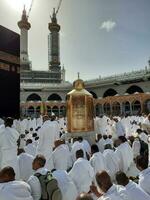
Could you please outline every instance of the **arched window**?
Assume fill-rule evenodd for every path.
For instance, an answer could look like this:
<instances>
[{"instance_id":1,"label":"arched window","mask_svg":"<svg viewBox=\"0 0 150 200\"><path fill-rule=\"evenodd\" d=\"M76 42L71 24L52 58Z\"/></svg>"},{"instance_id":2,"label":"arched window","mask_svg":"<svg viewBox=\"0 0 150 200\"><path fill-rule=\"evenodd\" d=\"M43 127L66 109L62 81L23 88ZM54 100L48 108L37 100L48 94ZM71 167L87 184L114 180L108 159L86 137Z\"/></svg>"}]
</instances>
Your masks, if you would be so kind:
<instances>
[{"instance_id":1,"label":"arched window","mask_svg":"<svg viewBox=\"0 0 150 200\"><path fill-rule=\"evenodd\" d=\"M41 101L41 98L38 94L34 93L32 94L27 97L27 101Z\"/></svg>"},{"instance_id":2,"label":"arched window","mask_svg":"<svg viewBox=\"0 0 150 200\"><path fill-rule=\"evenodd\" d=\"M112 105L112 115L117 116L121 114L120 111L121 113L120 107L120 103L116 102L115 101Z\"/></svg>"},{"instance_id":3,"label":"arched window","mask_svg":"<svg viewBox=\"0 0 150 200\"><path fill-rule=\"evenodd\" d=\"M149 114L150 112L150 99L149 99L145 101L144 104L144 113Z\"/></svg>"},{"instance_id":4,"label":"arched window","mask_svg":"<svg viewBox=\"0 0 150 200\"><path fill-rule=\"evenodd\" d=\"M31 106L27 109L28 115L29 116L31 117L34 116L34 108L35 107Z\"/></svg>"},{"instance_id":5,"label":"arched window","mask_svg":"<svg viewBox=\"0 0 150 200\"><path fill-rule=\"evenodd\" d=\"M39 117L40 115L40 110L41 110L39 105L36 109L36 117Z\"/></svg>"},{"instance_id":6,"label":"arched window","mask_svg":"<svg viewBox=\"0 0 150 200\"><path fill-rule=\"evenodd\" d=\"M48 97L48 101L61 101L62 99L58 94L54 93L52 94Z\"/></svg>"},{"instance_id":7,"label":"arched window","mask_svg":"<svg viewBox=\"0 0 150 200\"><path fill-rule=\"evenodd\" d=\"M111 88L107 90L106 90L103 95L103 97L111 96L115 96L117 93L117 91Z\"/></svg>"},{"instance_id":8,"label":"arched window","mask_svg":"<svg viewBox=\"0 0 150 200\"><path fill-rule=\"evenodd\" d=\"M59 116L59 108L56 106L55 105L52 109L52 112L57 116Z\"/></svg>"},{"instance_id":9,"label":"arched window","mask_svg":"<svg viewBox=\"0 0 150 200\"><path fill-rule=\"evenodd\" d=\"M126 90L126 93L130 94L134 94L136 92L143 93L143 90L138 86L134 85L130 87Z\"/></svg>"},{"instance_id":10,"label":"arched window","mask_svg":"<svg viewBox=\"0 0 150 200\"><path fill-rule=\"evenodd\" d=\"M141 103L138 101L136 101L132 103L132 113L135 114L140 114L141 112Z\"/></svg>"},{"instance_id":11,"label":"arched window","mask_svg":"<svg viewBox=\"0 0 150 200\"><path fill-rule=\"evenodd\" d=\"M97 99L98 98L96 93L92 91L88 91L92 94L93 98Z\"/></svg>"},{"instance_id":12,"label":"arched window","mask_svg":"<svg viewBox=\"0 0 150 200\"><path fill-rule=\"evenodd\" d=\"M123 105L122 110L124 115L125 114L130 114L131 112L130 108L130 104L127 100L127 102L124 102Z\"/></svg>"},{"instance_id":13,"label":"arched window","mask_svg":"<svg viewBox=\"0 0 150 200\"><path fill-rule=\"evenodd\" d=\"M104 113L108 115L112 114L111 113L110 104L109 103L105 103L104 106Z\"/></svg>"},{"instance_id":14,"label":"arched window","mask_svg":"<svg viewBox=\"0 0 150 200\"><path fill-rule=\"evenodd\" d=\"M49 106L47 106L47 114L50 115L51 115L51 107Z\"/></svg>"},{"instance_id":15,"label":"arched window","mask_svg":"<svg viewBox=\"0 0 150 200\"><path fill-rule=\"evenodd\" d=\"M60 116L61 116L65 117L66 115L66 107L65 106L61 106L60 109Z\"/></svg>"}]
</instances>

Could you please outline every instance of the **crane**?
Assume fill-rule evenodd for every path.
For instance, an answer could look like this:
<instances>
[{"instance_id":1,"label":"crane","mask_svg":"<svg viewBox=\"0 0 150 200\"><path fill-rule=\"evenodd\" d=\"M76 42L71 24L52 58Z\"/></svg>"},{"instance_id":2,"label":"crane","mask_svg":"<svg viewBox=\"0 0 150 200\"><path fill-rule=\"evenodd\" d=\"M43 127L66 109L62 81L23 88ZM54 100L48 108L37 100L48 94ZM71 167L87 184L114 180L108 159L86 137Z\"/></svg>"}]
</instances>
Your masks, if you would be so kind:
<instances>
[{"instance_id":1,"label":"crane","mask_svg":"<svg viewBox=\"0 0 150 200\"><path fill-rule=\"evenodd\" d=\"M29 18L30 13L34 2L34 0L32 0L30 6L27 16Z\"/></svg>"},{"instance_id":2,"label":"crane","mask_svg":"<svg viewBox=\"0 0 150 200\"><path fill-rule=\"evenodd\" d=\"M61 6L62 2L62 0L59 0L56 12L56 16L57 15Z\"/></svg>"}]
</instances>

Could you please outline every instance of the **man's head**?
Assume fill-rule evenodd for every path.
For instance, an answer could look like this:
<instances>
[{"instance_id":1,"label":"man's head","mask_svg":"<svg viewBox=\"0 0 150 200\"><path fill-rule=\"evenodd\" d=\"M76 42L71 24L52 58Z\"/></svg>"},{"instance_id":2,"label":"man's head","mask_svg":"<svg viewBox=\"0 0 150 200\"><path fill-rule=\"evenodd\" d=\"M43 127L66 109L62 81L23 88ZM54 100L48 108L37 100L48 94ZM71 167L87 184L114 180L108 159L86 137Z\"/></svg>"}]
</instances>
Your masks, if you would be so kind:
<instances>
[{"instance_id":1,"label":"man's head","mask_svg":"<svg viewBox=\"0 0 150 200\"><path fill-rule=\"evenodd\" d=\"M133 136L129 136L128 138L131 143L132 145L135 139L135 137Z\"/></svg>"},{"instance_id":2,"label":"man's head","mask_svg":"<svg viewBox=\"0 0 150 200\"><path fill-rule=\"evenodd\" d=\"M103 139L106 140L108 138L107 135L103 135Z\"/></svg>"},{"instance_id":3,"label":"man's head","mask_svg":"<svg viewBox=\"0 0 150 200\"><path fill-rule=\"evenodd\" d=\"M83 141L83 137L80 136L76 139L81 143Z\"/></svg>"},{"instance_id":4,"label":"man's head","mask_svg":"<svg viewBox=\"0 0 150 200\"><path fill-rule=\"evenodd\" d=\"M114 117L113 120L117 123L118 122L118 118L116 117Z\"/></svg>"},{"instance_id":5,"label":"man's head","mask_svg":"<svg viewBox=\"0 0 150 200\"><path fill-rule=\"evenodd\" d=\"M90 195L90 194L85 193L81 193L76 199L77 200L93 200L93 199Z\"/></svg>"},{"instance_id":6,"label":"man's head","mask_svg":"<svg viewBox=\"0 0 150 200\"><path fill-rule=\"evenodd\" d=\"M33 130L33 128L30 128L31 133Z\"/></svg>"},{"instance_id":7,"label":"man's head","mask_svg":"<svg viewBox=\"0 0 150 200\"><path fill-rule=\"evenodd\" d=\"M39 140L39 139L38 135L36 138L35 136L35 141Z\"/></svg>"},{"instance_id":8,"label":"man's head","mask_svg":"<svg viewBox=\"0 0 150 200\"><path fill-rule=\"evenodd\" d=\"M29 131L25 130L25 133L26 135L29 134Z\"/></svg>"},{"instance_id":9,"label":"man's head","mask_svg":"<svg viewBox=\"0 0 150 200\"><path fill-rule=\"evenodd\" d=\"M9 182L10 181L14 181L15 179L15 173L13 168L9 166L8 167L4 167L0 172L0 183Z\"/></svg>"},{"instance_id":10,"label":"man's head","mask_svg":"<svg viewBox=\"0 0 150 200\"><path fill-rule=\"evenodd\" d=\"M26 144L27 145L32 143L32 139L27 139Z\"/></svg>"},{"instance_id":11,"label":"man's head","mask_svg":"<svg viewBox=\"0 0 150 200\"><path fill-rule=\"evenodd\" d=\"M56 115L54 114L52 114L50 118L52 120L50 121L55 121L56 119Z\"/></svg>"},{"instance_id":12,"label":"man's head","mask_svg":"<svg viewBox=\"0 0 150 200\"><path fill-rule=\"evenodd\" d=\"M76 159L81 158L82 158L84 157L84 153L82 149L78 150L76 152Z\"/></svg>"},{"instance_id":13,"label":"man's head","mask_svg":"<svg viewBox=\"0 0 150 200\"><path fill-rule=\"evenodd\" d=\"M112 135L108 135L108 138L111 139L112 137Z\"/></svg>"},{"instance_id":14,"label":"man's head","mask_svg":"<svg viewBox=\"0 0 150 200\"><path fill-rule=\"evenodd\" d=\"M118 147L121 143L122 142L118 139L115 140L113 145L115 146L113 147Z\"/></svg>"},{"instance_id":15,"label":"man's head","mask_svg":"<svg viewBox=\"0 0 150 200\"><path fill-rule=\"evenodd\" d=\"M123 143L127 142L127 140L125 136L119 136L118 138L121 143Z\"/></svg>"},{"instance_id":16,"label":"man's head","mask_svg":"<svg viewBox=\"0 0 150 200\"><path fill-rule=\"evenodd\" d=\"M105 151L107 149L113 149L111 145L112 144L106 144L104 147Z\"/></svg>"},{"instance_id":17,"label":"man's head","mask_svg":"<svg viewBox=\"0 0 150 200\"><path fill-rule=\"evenodd\" d=\"M33 138L37 137L37 133L33 133L32 136Z\"/></svg>"},{"instance_id":18,"label":"man's head","mask_svg":"<svg viewBox=\"0 0 150 200\"><path fill-rule=\"evenodd\" d=\"M22 148L19 149L18 147L18 150L17 155L20 155L21 153L25 153L25 150Z\"/></svg>"},{"instance_id":19,"label":"man's head","mask_svg":"<svg viewBox=\"0 0 150 200\"><path fill-rule=\"evenodd\" d=\"M36 170L45 166L46 160L44 156L39 154L40 155L37 155L33 161L32 166L33 170Z\"/></svg>"},{"instance_id":20,"label":"man's head","mask_svg":"<svg viewBox=\"0 0 150 200\"><path fill-rule=\"evenodd\" d=\"M144 169L148 168L148 157L147 156L143 156L139 155L141 156L137 156L135 160L136 165L137 169L139 169L141 171L146 170Z\"/></svg>"},{"instance_id":21,"label":"man's head","mask_svg":"<svg viewBox=\"0 0 150 200\"><path fill-rule=\"evenodd\" d=\"M62 140L55 140L54 144L55 148L56 148L64 143L63 142Z\"/></svg>"},{"instance_id":22,"label":"man's head","mask_svg":"<svg viewBox=\"0 0 150 200\"><path fill-rule=\"evenodd\" d=\"M100 171L102 172L97 172L96 175L96 180L99 187L102 192L106 193L112 185L111 179L107 172L105 171Z\"/></svg>"},{"instance_id":23,"label":"man's head","mask_svg":"<svg viewBox=\"0 0 150 200\"><path fill-rule=\"evenodd\" d=\"M9 117L7 118L6 119L4 125L5 123L5 127L12 127L13 123L13 118Z\"/></svg>"},{"instance_id":24,"label":"man's head","mask_svg":"<svg viewBox=\"0 0 150 200\"><path fill-rule=\"evenodd\" d=\"M48 121L49 120L49 116L48 115L44 115L43 118L43 122Z\"/></svg>"},{"instance_id":25,"label":"man's head","mask_svg":"<svg viewBox=\"0 0 150 200\"><path fill-rule=\"evenodd\" d=\"M91 151L92 155L97 152L99 152L99 149L97 145L96 144L92 144L94 145L91 145Z\"/></svg>"},{"instance_id":26,"label":"man's head","mask_svg":"<svg viewBox=\"0 0 150 200\"><path fill-rule=\"evenodd\" d=\"M123 172L120 171L116 173L116 178L117 184L124 186L125 186L129 183L129 179L124 172Z\"/></svg>"},{"instance_id":27,"label":"man's head","mask_svg":"<svg viewBox=\"0 0 150 200\"><path fill-rule=\"evenodd\" d=\"M100 141L98 140L102 139L102 134L97 134L97 140Z\"/></svg>"},{"instance_id":28,"label":"man's head","mask_svg":"<svg viewBox=\"0 0 150 200\"><path fill-rule=\"evenodd\" d=\"M141 129L137 129L136 133L137 132L139 135L143 132L142 131Z\"/></svg>"}]
</instances>

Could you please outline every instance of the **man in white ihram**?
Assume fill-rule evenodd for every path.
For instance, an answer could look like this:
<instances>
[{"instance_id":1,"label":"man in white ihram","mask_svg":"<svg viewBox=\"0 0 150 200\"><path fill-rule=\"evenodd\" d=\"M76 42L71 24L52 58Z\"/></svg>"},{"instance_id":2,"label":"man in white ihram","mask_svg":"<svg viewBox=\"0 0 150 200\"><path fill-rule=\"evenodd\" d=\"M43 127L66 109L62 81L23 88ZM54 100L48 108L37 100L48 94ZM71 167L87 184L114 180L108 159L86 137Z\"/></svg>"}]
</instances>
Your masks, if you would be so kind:
<instances>
[{"instance_id":1,"label":"man in white ihram","mask_svg":"<svg viewBox=\"0 0 150 200\"><path fill-rule=\"evenodd\" d=\"M37 147L37 153L35 154L40 154L44 155L47 161L46 166L47 168L51 170L53 168L52 165L53 165L52 160L51 158L54 145L54 141L58 139L57 137L55 128L47 115L46 115L44 116L43 117L43 122L44 122L42 126L39 130L38 132L39 138L39 143Z\"/></svg>"},{"instance_id":2,"label":"man in white ihram","mask_svg":"<svg viewBox=\"0 0 150 200\"><path fill-rule=\"evenodd\" d=\"M0 133L0 151L1 157L0 164L1 170L4 167L9 166L13 167L14 170L18 177L17 159L17 141L19 137L19 133L13 128L12 127L13 123L13 119L11 118L7 118L5 122L5 128L3 127L2 131Z\"/></svg>"},{"instance_id":3,"label":"man in white ihram","mask_svg":"<svg viewBox=\"0 0 150 200\"><path fill-rule=\"evenodd\" d=\"M126 131L121 121L117 120L119 119L115 117L115 118L112 119L116 122L115 126L116 130L116 133L118 137L121 136L125 136L126 132Z\"/></svg>"},{"instance_id":4,"label":"man in white ihram","mask_svg":"<svg viewBox=\"0 0 150 200\"><path fill-rule=\"evenodd\" d=\"M115 153L118 158L119 163L118 161L120 171L122 171L126 173L129 169L131 165L133 162L133 151L131 147L127 141L127 140L124 136L120 136L119 139L120 144L117 148L115 152Z\"/></svg>"},{"instance_id":5,"label":"man in white ihram","mask_svg":"<svg viewBox=\"0 0 150 200\"><path fill-rule=\"evenodd\" d=\"M84 154L82 149L81 149L76 152L76 157L77 159L74 164L70 172L69 171L69 175L72 179L77 188L79 195L82 192L86 192L86 193L90 191L90 184L91 186L93 179L94 181L94 171L89 161L88 161L83 158Z\"/></svg>"},{"instance_id":6,"label":"man in white ihram","mask_svg":"<svg viewBox=\"0 0 150 200\"><path fill-rule=\"evenodd\" d=\"M31 189L29 185L23 181L16 181L15 178L15 173L12 167L4 167L0 172L0 200L33 200L32 196L31 195Z\"/></svg>"},{"instance_id":7,"label":"man in white ihram","mask_svg":"<svg viewBox=\"0 0 150 200\"><path fill-rule=\"evenodd\" d=\"M118 165L119 160L117 163L118 158L115 153L110 144L106 144L108 145L105 145L105 149L103 153L103 155L105 159L107 169L109 174L111 178L111 180L115 180L115 175L119 170L119 163Z\"/></svg>"},{"instance_id":8,"label":"man in white ihram","mask_svg":"<svg viewBox=\"0 0 150 200\"><path fill-rule=\"evenodd\" d=\"M58 140L56 140L55 143L55 149L52 153L52 157L54 166L54 169L59 170L68 170L71 166L72 168L72 165L71 154L69 150L63 142L64 141Z\"/></svg>"},{"instance_id":9,"label":"man in white ihram","mask_svg":"<svg viewBox=\"0 0 150 200\"><path fill-rule=\"evenodd\" d=\"M95 144L94 143L91 147L92 158L91 156L90 161L90 163L94 170L95 176L97 172L100 171L107 170L106 168L106 164L105 159L103 155L99 150L97 145Z\"/></svg>"},{"instance_id":10,"label":"man in white ihram","mask_svg":"<svg viewBox=\"0 0 150 200\"><path fill-rule=\"evenodd\" d=\"M37 177L33 175L31 176L30 177L27 182L29 184L31 188L31 192L33 199L34 200L40 200L42 192L41 185L39 180L38 177ZM45 167L46 160L44 156L42 155L37 155L33 161L32 165L33 171L34 169L35 173L40 173L42 175L46 175L48 171Z\"/></svg>"},{"instance_id":11,"label":"man in white ihram","mask_svg":"<svg viewBox=\"0 0 150 200\"><path fill-rule=\"evenodd\" d=\"M116 180L119 185L121 185L121 187L117 187L120 189L118 190L121 196L124 197L125 200L150 200L150 196L141 188L135 183L128 178L125 173L121 172L117 172L116 176Z\"/></svg>"},{"instance_id":12,"label":"man in white ihram","mask_svg":"<svg viewBox=\"0 0 150 200\"><path fill-rule=\"evenodd\" d=\"M72 180L68 174L65 170L56 170L52 172L53 176L55 177L58 182L58 186L60 189L62 193L62 200L75 200L78 194L77 189L75 185Z\"/></svg>"},{"instance_id":13,"label":"man in white ihram","mask_svg":"<svg viewBox=\"0 0 150 200\"><path fill-rule=\"evenodd\" d=\"M18 163L19 171L20 179L24 181L27 181L32 174L33 174L32 165L32 164L34 157L29 154L25 153L24 149L18 149L18 155L17 160L18 158Z\"/></svg>"}]
</instances>

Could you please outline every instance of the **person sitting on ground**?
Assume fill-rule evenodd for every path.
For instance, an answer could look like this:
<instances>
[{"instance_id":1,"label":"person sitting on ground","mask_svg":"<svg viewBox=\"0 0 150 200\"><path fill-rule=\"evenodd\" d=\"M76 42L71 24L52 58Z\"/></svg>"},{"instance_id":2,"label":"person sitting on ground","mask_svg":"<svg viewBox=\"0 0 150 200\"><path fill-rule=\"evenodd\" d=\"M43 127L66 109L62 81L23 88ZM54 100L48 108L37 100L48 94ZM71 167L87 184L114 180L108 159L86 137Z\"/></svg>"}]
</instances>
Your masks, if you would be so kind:
<instances>
[{"instance_id":1,"label":"person sitting on ground","mask_svg":"<svg viewBox=\"0 0 150 200\"><path fill-rule=\"evenodd\" d=\"M137 156L135 160L136 165L137 169L141 170L140 171L139 178L139 185L146 193L150 195L150 167L148 167L148 157L146 156Z\"/></svg>"},{"instance_id":2,"label":"person sitting on ground","mask_svg":"<svg viewBox=\"0 0 150 200\"><path fill-rule=\"evenodd\" d=\"M34 200L38 200L42 197L41 196L42 191L39 179L35 176L33 175L28 179L27 183L30 185L32 194ZM45 168L44 168L46 161L45 157L42 155L37 155L33 161L32 166L32 167L35 172L35 173L39 173L43 175L47 175L45 174L49 171Z\"/></svg>"},{"instance_id":3,"label":"person sitting on ground","mask_svg":"<svg viewBox=\"0 0 150 200\"><path fill-rule=\"evenodd\" d=\"M124 136L119 136L119 139L118 137L120 144L116 149L115 153L118 158L119 158L119 163L118 161L119 166L119 170L125 172L125 173L130 169L131 165L133 162L133 151L127 140Z\"/></svg>"},{"instance_id":4,"label":"person sitting on ground","mask_svg":"<svg viewBox=\"0 0 150 200\"><path fill-rule=\"evenodd\" d=\"M118 162L119 163L118 159L119 159L116 155L111 145L110 144L106 144L108 145L105 145L105 149L103 153L104 158L106 163L106 167L110 176L111 176L111 180L114 181L115 181L115 176L116 172L120 171L119 170L119 166Z\"/></svg>"},{"instance_id":5,"label":"person sitting on ground","mask_svg":"<svg viewBox=\"0 0 150 200\"><path fill-rule=\"evenodd\" d=\"M24 149L18 149L18 154L17 158L19 171L19 176L21 180L26 181L30 178L29 177L33 174L32 166L32 164L34 157L31 155L26 153Z\"/></svg>"},{"instance_id":6,"label":"person sitting on ground","mask_svg":"<svg viewBox=\"0 0 150 200\"><path fill-rule=\"evenodd\" d=\"M30 186L26 183L22 181L16 181L15 178L15 172L13 168L8 166L9 167L4 167L0 172L0 200L33 200L32 196L31 195L31 191Z\"/></svg>"},{"instance_id":7,"label":"person sitting on ground","mask_svg":"<svg viewBox=\"0 0 150 200\"><path fill-rule=\"evenodd\" d=\"M50 180L54 179L51 174L48 170L49 169L45 168L46 160L44 156L39 154L40 155L37 155L33 161L32 166L32 167L35 172L35 174L30 177L27 181L31 188L33 199L34 200L38 200L42 199L49 200L49 193L56 195L56 199L53 200L61 200L61 194L58 187L56 188L57 184L57 181L55 181L55 185L51 186L52 190L54 189L57 189L56 194L50 192L54 192L49 188L49 192L48 194L47 186L43 184L48 184L48 183L47 177L50 176ZM44 179L47 180L43 182ZM42 179L39 177L43 177ZM46 199L45 197L46 195Z\"/></svg>"},{"instance_id":8,"label":"person sitting on ground","mask_svg":"<svg viewBox=\"0 0 150 200\"><path fill-rule=\"evenodd\" d=\"M126 196L128 200L150 200L150 196L142 189L135 183L128 178L125 173L120 171L116 173L116 180L119 185L124 186L119 189L120 194L125 197Z\"/></svg>"},{"instance_id":9,"label":"person sitting on ground","mask_svg":"<svg viewBox=\"0 0 150 200\"><path fill-rule=\"evenodd\" d=\"M94 170L95 176L97 172L100 171L107 170L105 159L103 155L99 150L97 145L95 144L94 143L91 147L91 155L92 155L90 159L90 163Z\"/></svg>"},{"instance_id":10,"label":"person sitting on ground","mask_svg":"<svg viewBox=\"0 0 150 200\"><path fill-rule=\"evenodd\" d=\"M55 169L60 170L67 170L71 167L72 167L71 153L70 152L68 148L66 148L66 146L62 140L56 140L54 144L55 144L55 149L52 153L53 164Z\"/></svg>"},{"instance_id":11,"label":"person sitting on ground","mask_svg":"<svg viewBox=\"0 0 150 200\"><path fill-rule=\"evenodd\" d=\"M90 186L94 178L94 171L88 160L84 159L84 153L82 149L76 151L76 157L77 159L74 164L72 168L69 173L69 175L72 179L77 188L78 192L78 193L85 192L89 192L90 188Z\"/></svg>"}]
</instances>

